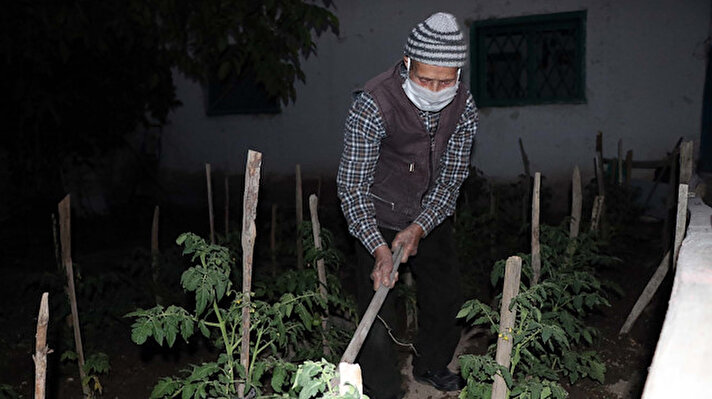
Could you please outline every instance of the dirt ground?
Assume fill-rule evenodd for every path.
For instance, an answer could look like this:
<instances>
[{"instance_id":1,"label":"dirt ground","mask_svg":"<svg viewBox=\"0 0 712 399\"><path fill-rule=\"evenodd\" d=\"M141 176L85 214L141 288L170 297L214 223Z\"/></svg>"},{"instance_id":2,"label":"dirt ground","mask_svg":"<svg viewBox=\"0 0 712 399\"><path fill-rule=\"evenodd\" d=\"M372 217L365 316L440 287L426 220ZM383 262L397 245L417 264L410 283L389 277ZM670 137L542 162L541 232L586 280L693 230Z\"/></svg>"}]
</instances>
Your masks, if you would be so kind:
<instances>
[{"instance_id":1,"label":"dirt ground","mask_svg":"<svg viewBox=\"0 0 712 399\"><path fill-rule=\"evenodd\" d=\"M672 281L669 275L629 335L619 336L618 332L632 306L662 257L660 245L660 224L641 224L637 228L635 241L615 245L613 254L623 259L623 263L613 268L601 270L603 277L621 284L625 296L613 298L611 307L592 317L591 322L601 333L595 347L605 359L607 369L605 385L585 380L567 388L571 398L636 398L640 396L664 317ZM27 213L3 222L0 228L0 259L1 265L0 292L3 305L0 309L0 382L11 386L24 398L32 397L34 370L31 355L34 349L34 332L43 276L57 271L50 217L51 208L45 212ZM167 350L154 345L137 346L130 341L130 321L119 317L115 321L111 330L94 332L85 336L90 348L106 352L110 358L111 370L108 376L101 378L104 399L147 398L160 377L173 375L189 364L214 359L215 355L200 342L190 345L178 343L174 350ZM105 218L78 220L74 223L74 261L89 267L110 269L137 246L148 247L151 207L125 214L123 223L115 226ZM48 398L80 398L81 392L75 364L59 361L60 353L49 354ZM164 245L169 245L178 233L184 231L185 226L206 225L202 214L193 216L167 210L166 215L169 221L162 234ZM403 372L408 398L456 398L458 393L444 394L414 381L409 370L408 354L404 353ZM486 349L488 339L484 333L470 333L459 344L457 353L480 353ZM327 215L321 224L334 230L336 235L344 234L343 226ZM50 347L56 348L66 336L50 340ZM58 295L50 301L62 301L62 295Z\"/></svg>"}]
</instances>

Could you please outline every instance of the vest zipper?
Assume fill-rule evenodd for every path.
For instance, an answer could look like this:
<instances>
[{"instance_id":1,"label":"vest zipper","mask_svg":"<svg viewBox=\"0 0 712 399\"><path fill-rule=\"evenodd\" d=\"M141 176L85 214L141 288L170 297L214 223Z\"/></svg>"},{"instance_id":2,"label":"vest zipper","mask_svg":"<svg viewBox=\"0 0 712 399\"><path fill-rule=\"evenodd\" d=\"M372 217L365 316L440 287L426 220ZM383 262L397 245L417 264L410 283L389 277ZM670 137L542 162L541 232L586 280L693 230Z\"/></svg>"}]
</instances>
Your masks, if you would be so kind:
<instances>
[{"instance_id":1,"label":"vest zipper","mask_svg":"<svg viewBox=\"0 0 712 399\"><path fill-rule=\"evenodd\" d=\"M370 193L370 195L374 198L379 200L385 203L390 205L392 210L394 210L395 206L395 204L394 203L383 198L373 193Z\"/></svg>"}]
</instances>

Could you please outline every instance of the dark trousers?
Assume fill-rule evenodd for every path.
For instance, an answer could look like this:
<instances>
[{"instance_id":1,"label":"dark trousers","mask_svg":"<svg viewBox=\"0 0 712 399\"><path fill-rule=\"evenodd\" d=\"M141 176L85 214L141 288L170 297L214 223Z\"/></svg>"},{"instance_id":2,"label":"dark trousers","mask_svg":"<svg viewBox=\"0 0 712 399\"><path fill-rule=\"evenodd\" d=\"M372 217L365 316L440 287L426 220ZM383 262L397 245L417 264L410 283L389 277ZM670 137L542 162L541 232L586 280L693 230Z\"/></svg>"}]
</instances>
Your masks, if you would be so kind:
<instances>
[{"instance_id":1,"label":"dark trousers","mask_svg":"<svg viewBox=\"0 0 712 399\"><path fill-rule=\"evenodd\" d=\"M445 368L451 359L459 339L460 329L457 325L455 316L462 304L462 298L459 273L450 219L449 218L420 241L417 255L410 257L408 263L417 287L418 331L415 343L419 356L414 356L413 367L414 374L421 374L429 370L434 371ZM397 367L397 356L392 342L383 323L376 319L364 343L357 360L361 367L364 383L377 398L387 398L400 392L401 377ZM360 315L363 315L374 293L370 274L374 265L374 258L358 241L356 245L357 265L357 296ZM396 294L390 292L379 314L392 329L397 325L396 304ZM387 243L391 243L397 232L381 228L382 233Z\"/></svg>"}]
</instances>

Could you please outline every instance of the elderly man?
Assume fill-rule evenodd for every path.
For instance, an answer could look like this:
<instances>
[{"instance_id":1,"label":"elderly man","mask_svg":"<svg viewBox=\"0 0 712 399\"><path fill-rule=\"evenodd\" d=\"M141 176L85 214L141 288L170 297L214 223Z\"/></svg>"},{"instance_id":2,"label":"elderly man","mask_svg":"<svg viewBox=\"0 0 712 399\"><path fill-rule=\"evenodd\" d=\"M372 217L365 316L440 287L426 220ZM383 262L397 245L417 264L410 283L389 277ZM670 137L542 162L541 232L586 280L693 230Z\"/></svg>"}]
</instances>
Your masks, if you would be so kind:
<instances>
[{"instance_id":1,"label":"elderly man","mask_svg":"<svg viewBox=\"0 0 712 399\"><path fill-rule=\"evenodd\" d=\"M461 184L468 175L470 155L478 117L473 99L467 88L460 84L461 70L466 61L467 47L455 17L446 13L436 13L414 27L405 44L404 57L392 68L370 80L356 95L345 124L344 148L337 177L338 193L350 233L356 237L358 301L361 312L365 311L374 291L382 285L392 288L396 282L389 277L393 267L391 251L403 245L402 262L408 262L416 281L419 324L415 346L418 352L412 364L415 380L428 383L445 392L462 388L462 378L446 369L459 338L455 317L462 301L450 217L454 211ZM393 327L395 316L394 298L391 294L379 314L384 323L376 320L357 360L362 366L365 386L378 398L397 398L402 396L401 379L397 367L397 360L385 323Z\"/></svg>"}]
</instances>

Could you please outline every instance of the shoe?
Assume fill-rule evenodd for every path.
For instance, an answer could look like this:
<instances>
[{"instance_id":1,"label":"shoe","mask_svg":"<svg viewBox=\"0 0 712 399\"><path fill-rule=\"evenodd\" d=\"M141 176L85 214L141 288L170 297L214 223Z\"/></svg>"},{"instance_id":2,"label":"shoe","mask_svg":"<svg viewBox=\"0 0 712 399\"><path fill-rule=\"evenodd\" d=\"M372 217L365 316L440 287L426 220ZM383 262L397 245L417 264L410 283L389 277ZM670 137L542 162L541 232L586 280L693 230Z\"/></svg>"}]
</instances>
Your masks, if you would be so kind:
<instances>
[{"instance_id":1,"label":"shoe","mask_svg":"<svg viewBox=\"0 0 712 399\"><path fill-rule=\"evenodd\" d=\"M414 375L415 380L419 382L431 385L437 389L444 392L455 391L463 389L465 385L465 383L461 376L452 372L449 369L445 368L435 372L427 371L425 373L418 375Z\"/></svg>"}]
</instances>

